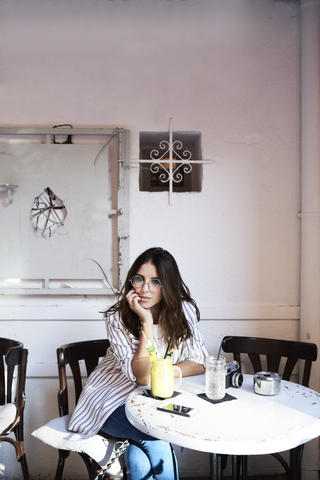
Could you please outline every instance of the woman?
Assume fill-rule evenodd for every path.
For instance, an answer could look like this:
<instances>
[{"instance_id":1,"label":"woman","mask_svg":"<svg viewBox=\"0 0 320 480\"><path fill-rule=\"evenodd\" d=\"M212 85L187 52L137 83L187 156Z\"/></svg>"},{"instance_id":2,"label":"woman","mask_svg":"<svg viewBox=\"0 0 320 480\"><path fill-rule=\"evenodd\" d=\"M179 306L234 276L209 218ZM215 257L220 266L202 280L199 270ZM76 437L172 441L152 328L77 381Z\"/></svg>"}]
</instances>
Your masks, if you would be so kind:
<instances>
[{"instance_id":1,"label":"woman","mask_svg":"<svg viewBox=\"0 0 320 480\"><path fill-rule=\"evenodd\" d=\"M111 345L105 357L92 373L88 380L69 424L69 430L92 436L100 430L110 435L129 440L130 444L125 453L125 458L128 480L178 480L178 469L174 452L169 443L154 438L142 433L129 423L125 414L125 402L129 394L138 385L148 385L150 381L151 360L146 345L148 339L156 347L158 356L164 354L171 334L174 329L171 347L173 363L179 365L183 376L197 375L204 373L204 362L208 353L197 323L200 318L199 311L180 275L176 261L170 253L161 248L151 248L140 255L130 268L119 302L105 312L107 336Z\"/></svg>"}]
</instances>

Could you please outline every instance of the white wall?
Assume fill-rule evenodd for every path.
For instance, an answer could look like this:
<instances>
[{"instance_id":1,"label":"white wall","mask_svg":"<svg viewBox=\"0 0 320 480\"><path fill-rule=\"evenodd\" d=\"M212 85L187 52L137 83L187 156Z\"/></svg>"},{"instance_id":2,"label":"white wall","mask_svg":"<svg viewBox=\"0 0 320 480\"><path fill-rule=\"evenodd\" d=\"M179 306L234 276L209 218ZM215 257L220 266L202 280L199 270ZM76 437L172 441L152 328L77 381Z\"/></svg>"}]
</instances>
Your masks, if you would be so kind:
<instances>
[{"instance_id":1,"label":"white wall","mask_svg":"<svg viewBox=\"0 0 320 480\"><path fill-rule=\"evenodd\" d=\"M215 160L215 164L204 166L202 193L175 194L169 207L167 194L138 192L138 167L132 164L130 186L130 255L132 260L147 247L158 245L168 248L177 258L182 274L201 310L203 330L211 353L216 352L222 336L231 333L298 339L299 329L300 168L299 161L299 3L283 3L272 0L182 0L54 0L1 0L0 5L0 126L29 126L46 127L64 123L88 127L123 127L131 131L131 160L139 158L139 131L165 131L172 117L174 130L194 130L202 132L203 159ZM62 343L105 336L104 326L99 313L111 300L102 298L1 297L0 302L1 336L20 339L29 350L29 373L27 386L26 449L32 478L49 478L55 472L57 453L29 436L30 432L57 414L56 397L57 387L55 349ZM208 472L208 454L193 453L194 460L190 463L190 451L178 455L182 475L196 475ZM7 479L21 474L12 450L0 447L0 470ZM80 459L74 456L69 459L65 478L86 478ZM250 466L252 472L279 471L278 466L264 460ZM11 235L9 225L1 225L1 235Z\"/></svg>"}]
</instances>

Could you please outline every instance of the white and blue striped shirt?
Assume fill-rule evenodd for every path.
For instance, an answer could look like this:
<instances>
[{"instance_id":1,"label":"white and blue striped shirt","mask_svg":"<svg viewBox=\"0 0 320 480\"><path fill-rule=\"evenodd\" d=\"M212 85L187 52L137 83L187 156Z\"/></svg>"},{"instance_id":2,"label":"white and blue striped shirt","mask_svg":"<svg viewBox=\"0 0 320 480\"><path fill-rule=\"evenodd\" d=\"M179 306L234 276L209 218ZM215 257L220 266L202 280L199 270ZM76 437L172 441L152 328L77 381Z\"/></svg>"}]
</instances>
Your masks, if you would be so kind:
<instances>
[{"instance_id":1,"label":"white and blue striped shirt","mask_svg":"<svg viewBox=\"0 0 320 480\"><path fill-rule=\"evenodd\" d=\"M137 387L136 380L131 367L131 362L139 342L134 336L127 331L117 311L106 318L107 337L110 341L110 345L104 358L91 374L82 392L67 429L86 435L91 436L98 432L107 419L115 409L124 404L130 392ZM189 323L193 336L181 344L178 349L173 351L173 364L179 363L185 360L190 360L204 365L205 359L208 354L202 335L199 329L195 309L191 304L184 302L183 307L184 313Z\"/></svg>"}]
</instances>

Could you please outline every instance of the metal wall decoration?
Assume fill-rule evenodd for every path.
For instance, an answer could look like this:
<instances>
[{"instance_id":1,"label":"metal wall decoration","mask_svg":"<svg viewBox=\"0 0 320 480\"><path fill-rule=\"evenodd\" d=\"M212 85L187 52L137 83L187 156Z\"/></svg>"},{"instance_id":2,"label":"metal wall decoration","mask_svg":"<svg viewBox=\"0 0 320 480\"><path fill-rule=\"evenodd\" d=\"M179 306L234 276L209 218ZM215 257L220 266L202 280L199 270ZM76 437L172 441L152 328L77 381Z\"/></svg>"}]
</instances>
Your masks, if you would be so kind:
<instances>
[{"instance_id":1,"label":"metal wall decoration","mask_svg":"<svg viewBox=\"0 0 320 480\"><path fill-rule=\"evenodd\" d=\"M19 187L19 185L10 184L6 183L8 184L4 184L0 185L0 189L5 190L7 191L8 197L8 202L9 204L13 202L12 195L12 191L13 193L15 189Z\"/></svg>"},{"instance_id":2,"label":"metal wall decoration","mask_svg":"<svg viewBox=\"0 0 320 480\"><path fill-rule=\"evenodd\" d=\"M172 118L169 119L169 141L165 140L160 141L159 145L159 149L153 149L150 154L150 160L140 159L132 163L138 162L144 164L150 164L150 169L151 173L156 174L160 173L159 178L162 183L169 183L169 190L168 197L169 205L171 205L171 198L173 191L173 183L179 184L183 180L184 176L183 174L190 174L192 171L192 164L211 164L215 162L212 160L192 160L192 153L187 149L183 150L183 143L179 140L173 141L173 125Z\"/></svg>"},{"instance_id":3,"label":"metal wall decoration","mask_svg":"<svg viewBox=\"0 0 320 480\"><path fill-rule=\"evenodd\" d=\"M56 196L52 190L48 187L37 197L34 200L30 215L30 219L36 232L40 232L42 236L47 239L51 237L55 230L62 226L67 215L67 211L61 199Z\"/></svg>"},{"instance_id":4,"label":"metal wall decoration","mask_svg":"<svg viewBox=\"0 0 320 480\"><path fill-rule=\"evenodd\" d=\"M166 183L171 181L178 184L183 180L183 176L182 172L186 174L191 173L192 169L190 162L192 155L191 150L183 150L183 143L179 140L173 141L172 136L172 128L169 134L169 141L163 140L159 143L159 150L153 149L150 154L150 157L153 162L150 167L151 173L156 173L160 172L159 178L162 183ZM169 157L169 171L167 167L168 161ZM161 156L160 150L164 152Z\"/></svg>"}]
</instances>

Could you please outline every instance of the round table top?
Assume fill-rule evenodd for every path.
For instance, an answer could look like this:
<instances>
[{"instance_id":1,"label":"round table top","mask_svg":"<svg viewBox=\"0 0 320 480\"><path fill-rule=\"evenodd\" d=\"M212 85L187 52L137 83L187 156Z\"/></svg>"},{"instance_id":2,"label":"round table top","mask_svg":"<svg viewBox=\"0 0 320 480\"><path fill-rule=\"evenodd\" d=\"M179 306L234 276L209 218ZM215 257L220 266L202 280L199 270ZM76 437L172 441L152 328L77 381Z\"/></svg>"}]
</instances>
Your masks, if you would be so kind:
<instances>
[{"instance_id":1,"label":"round table top","mask_svg":"<svg viewBox=\"0 0 320 480\"><path fill-rule=\"evenodd\" d=\"M205 375L191 377L184 377L181 386L177 391L182 393L173 398L160 401L143 395L144 387L139 387L130 394L126 403L126 414L130 422L138 429L149 435L169 442L173 444L200 451L222 454L239 455L246 455L265 454L284 451L305 443L320 435L320 394L306 387L290 382L281 380L280 394L273 396L264 396L256 394L253 389L253 375L244 375L243 387L237 388L230 387L226 391L234 400L213 404L196 395L205 392ZM169 403L173 403L199 409L199 413L192 417L186 417L158 411L156 406L163 406Z\"/></svg>"}]
</instances>

